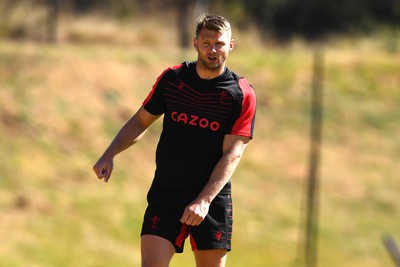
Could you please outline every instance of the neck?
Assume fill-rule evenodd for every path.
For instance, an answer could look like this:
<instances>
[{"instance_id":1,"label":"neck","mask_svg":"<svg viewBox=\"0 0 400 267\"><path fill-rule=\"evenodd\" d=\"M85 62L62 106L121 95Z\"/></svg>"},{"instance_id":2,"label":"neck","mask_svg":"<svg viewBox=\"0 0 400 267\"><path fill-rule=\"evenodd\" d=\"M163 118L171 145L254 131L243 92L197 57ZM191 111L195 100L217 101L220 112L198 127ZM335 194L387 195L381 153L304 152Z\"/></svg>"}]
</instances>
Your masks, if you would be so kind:
<instances>
[{"instance_id":1,"label":"neck","mask_svg":"<svg viewBox=\"0 0 400 267\"><path fill-rule=\"evenodd\" d=\"M203 79L207 79L207 80L215 78L219 76L224 72L225 68L225 64L216 69L211 69L204 67L200 61L197 61L196 66L196 70L199 77Z\"/></svg>"}]
</instances>

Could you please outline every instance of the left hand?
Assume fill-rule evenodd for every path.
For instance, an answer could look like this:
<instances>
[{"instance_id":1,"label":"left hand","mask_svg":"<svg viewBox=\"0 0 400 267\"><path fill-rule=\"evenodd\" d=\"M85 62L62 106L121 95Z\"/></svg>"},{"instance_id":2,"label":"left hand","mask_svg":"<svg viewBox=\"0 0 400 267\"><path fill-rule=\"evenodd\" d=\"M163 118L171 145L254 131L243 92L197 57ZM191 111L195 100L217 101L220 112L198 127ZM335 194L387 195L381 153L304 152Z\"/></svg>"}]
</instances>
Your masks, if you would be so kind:
<instances>
[{"instance_id":1,"label":"left hand","mask_svg":"<svg viewBox=\"0 0 400 267\"><path fill-rule=\"evenodd\" d=\"M180 220L181 223L188 225L194 226L198 226L204 219L208 213L210 204L205 201L197 200L196 200L190 204L186 207L182 216Z\"/></svg>"}]
</instances>

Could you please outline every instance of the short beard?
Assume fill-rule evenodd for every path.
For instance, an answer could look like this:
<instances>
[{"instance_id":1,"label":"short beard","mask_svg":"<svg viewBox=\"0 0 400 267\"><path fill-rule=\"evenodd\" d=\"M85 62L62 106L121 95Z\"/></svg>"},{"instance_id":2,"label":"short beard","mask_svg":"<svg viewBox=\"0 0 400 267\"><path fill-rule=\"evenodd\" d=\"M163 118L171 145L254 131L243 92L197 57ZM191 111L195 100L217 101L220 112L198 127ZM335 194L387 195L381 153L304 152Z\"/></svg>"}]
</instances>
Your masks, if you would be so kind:
<instances>
[{"instance_id":1,"label":"short beard","mask_svg":"<svg viewBox=\"0 0 400 267\"><path fill-rule=\"evenodd\" d=\"M207 61L200 57L199 56L199 60L203 66L209 70L215 71L216 70L220 69L222 65L221 61L217 61L216 63L211 64L207 62Z\"/></svg>"}]
</instances>

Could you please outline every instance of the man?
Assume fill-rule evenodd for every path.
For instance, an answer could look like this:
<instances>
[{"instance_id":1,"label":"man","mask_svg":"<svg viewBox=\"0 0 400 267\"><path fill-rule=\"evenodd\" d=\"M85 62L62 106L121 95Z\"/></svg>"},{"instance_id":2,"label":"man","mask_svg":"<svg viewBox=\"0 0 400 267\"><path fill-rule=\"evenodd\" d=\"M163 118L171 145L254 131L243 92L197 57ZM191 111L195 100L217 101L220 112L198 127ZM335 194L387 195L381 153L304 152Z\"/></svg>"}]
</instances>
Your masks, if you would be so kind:
<instances>
[{"instance_id":1,"label":"man","mask_svg":"<svg viewBox=\"0 0 400 267\"><path fill-rule=\"evenodd\" d=\"M225 267L227 252L231 250L232 218L231 183L230 179L245 149L253 134L255 114L255 96L254 91L245 78L240 77L225 67L227 57L234 47L229 21L218 15L202 15L197 22L194 46L199 58L194 62L186 62L167 69L160 75L142 106L137 112L121 129L93 168L99 179L109 180L113 167L114 156L131 146L143 136L147 128L163 114L163 128L157 148L155 177L147 196L148 204L144 217L141 236L142 267L166 267L175 253L182 253L185 239L189 236L197 267Z\"/></svg>"}]
</instances>

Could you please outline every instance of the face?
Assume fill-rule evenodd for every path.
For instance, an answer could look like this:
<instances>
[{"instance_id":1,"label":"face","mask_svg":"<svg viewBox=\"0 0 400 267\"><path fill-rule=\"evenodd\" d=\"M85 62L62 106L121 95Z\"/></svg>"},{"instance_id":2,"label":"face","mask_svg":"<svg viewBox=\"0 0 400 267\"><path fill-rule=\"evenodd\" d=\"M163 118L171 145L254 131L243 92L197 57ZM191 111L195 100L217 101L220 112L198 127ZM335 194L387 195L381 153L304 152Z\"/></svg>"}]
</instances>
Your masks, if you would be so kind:
<instances>
[{"instance_id":1,"label":"face","mask_svg":"<svg viewBox=\"0 0 400 267\"><path fill-rule=\"evenodd\" d=\"M205 29L202 29L199 34L197 38L194 39L194 46L198 54L198 64L201 70L209 72L217 72L221 74L225 66L226 60L229 54L232 50L234 46L234 42L231 38L229 32L225 32L222 34L218 32Z\"/></svg>"}]
</instances>

